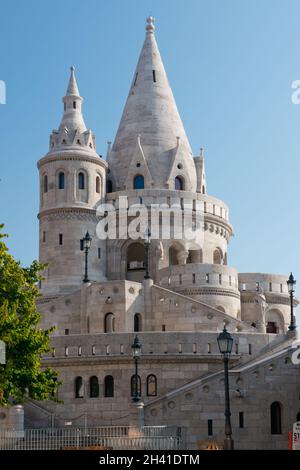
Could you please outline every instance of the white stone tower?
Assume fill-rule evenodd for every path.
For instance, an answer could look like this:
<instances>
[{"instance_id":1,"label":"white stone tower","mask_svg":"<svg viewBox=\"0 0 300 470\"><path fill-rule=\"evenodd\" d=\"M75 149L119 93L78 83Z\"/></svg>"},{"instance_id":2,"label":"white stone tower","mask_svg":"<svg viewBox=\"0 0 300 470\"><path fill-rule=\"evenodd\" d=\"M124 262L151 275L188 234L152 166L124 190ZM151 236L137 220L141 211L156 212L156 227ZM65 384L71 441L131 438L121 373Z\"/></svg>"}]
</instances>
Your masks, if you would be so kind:
<instances>
[{"instance_id":1,"label":"white stone tower","mask_svg":"<svg viewBox=\"0 0 300 470\"><path fill-rule=\"evenodd\" d=\"M46 279L42 281L41 292L48 295L70 292L78 288L82 281L84 269L84 258L81 241L88 230L93 239L89 259L89 273L92 279L98 281L105 279L105 249L100 240L96 239L96 215L95 206L105 195L105 177L107 165L96 152L95 138L91 131L86 128L81 110L83 99L79 93L74 72L75 67L71 66L71 74L66 93L62 100L64 104L64 113L58 130L54 130L50 136L50 151L37 163L40 174L40 211L38 216L40 223L40 261L48 264L44 274Z\"/></svg>"},{"instance_id":2,"label":"white stone tower","mask_svg":"<svg viewBox=\"0 0 300 470\"><path fill-rule=\"evenodd\" d=\"M194 157L172 93L155 38L154 18L148 17L146 28L146 35L113 146L108 155L109 172L107 201L114 201L121 196L126 196L129 205L142 203L148 207L155 204L178 205L184 217L190 212L195 216L198 209L202 210L203 220L199 232L198 243L194 244L185 236L165 239L161 236L153 239L151 246L151 275L155 282L167 288L174 289L183 294L187 294L209 303L236 317L240 317L240 298L237 271L227 265L227 244L234 230L229 222L228 207L224 202L207 194L204 164L203 148L200 152L200 156ZM144 258L142 242L129 240L108 241L110 262L107 272L108 279L127 279L141 281L144 274L141 268ZM178 222L174 218L173 227ZM160 229L164 223L159 222Z\"/></svg>"}]
</instances>

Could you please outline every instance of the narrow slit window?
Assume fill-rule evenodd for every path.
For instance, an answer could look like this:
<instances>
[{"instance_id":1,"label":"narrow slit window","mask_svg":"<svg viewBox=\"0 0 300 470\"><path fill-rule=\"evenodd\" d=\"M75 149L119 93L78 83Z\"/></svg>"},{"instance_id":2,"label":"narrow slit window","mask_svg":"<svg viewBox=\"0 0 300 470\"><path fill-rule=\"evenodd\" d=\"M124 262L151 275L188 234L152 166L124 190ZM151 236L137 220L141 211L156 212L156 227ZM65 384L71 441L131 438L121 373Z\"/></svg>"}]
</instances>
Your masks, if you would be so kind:
<instances>
[{"instance_id":1,"label":"narrow slit window","mask_svg":"<svg viewBox=\"0 0 300 470\"><path fill-rule=\"evenodd\" d=\"M154 84L156 81L156 74L155 70L152 70L153 80Z\"/></svg>"},{"instance_id":2,"label":"narrow slit window","mask_svg":"<svg viewBox=\"0 0 300 470\"><path fill-rule=\"evenodd\" d=\"M76 109L76 101L73 101L73 109Z\"/></svg>"},{"instance_id":3,"label":"narrow slit window","mask_svg":"<svg viewBox=\"0 0 300 470\"><path fill-rule=\"evenodd\" d=\"M101 259L101 248L98 248L98 259Z\"/></svg>"},{"instance_id":4,"label":"narrow slit window","mask_svg":"<svg viewBox=\"0 0 300 470\"><path fill-rule=\"evenodd\" d=\"M63 235L61 232L59 235L59 245L63 245Z\"/></svg>"},{"instance_id":5,"label":"narrow slit window","mask_svg":"<svg viewBox=\"0 0 300 470\"><path fill-rule=\"evenodd\" d=\"M98 175L96 178L96 193L100 193L100 178Z\"/></svg>"},{"instance_id":6,"label":"narrow slit window","mask_svg":"<svg viewBox=\"0 0 300 470\"><path fill-rule=\"evenodd\" d=\"M78 189L80 190L84 190L85 188L85 177L84 173L80 172L78 175Z\"/></svg>"},{"instance_id":7,"label":"narrow slit window","mask_svg":"<svg viewBox=\"0 0 300 470\"><path fill-rule=\"evenodd\" d=\"M209 418L207 422L208 428L208 436L213 436L213 421L210 419Z\"/></svg>"},{"instance_id":8,"label":"narrow slit window","mask_svg":"<svg viewBox=\"0 0 300 470\"><path fill-rule=\"evenodd\" d=\"M60 172L59 174L58 181L58 185L59 189L64 189L65 187L65 176L64 172Z\"/></svg>"},{"instance_id":9,"label":"narrow slit window","mask_svg":"<svg viewBox=\"0 0 300 470\"><path fill-rule=\"evenodd\" d=\"M48 191L48 176L46 175L44 175L43 184L44 193L47 193Z\"/></svg>"},{"instance_id":10,"label":"narrow slit window","mask_svg":"<svg viewBox=\"0 0 300 470\"><path fill-rule=\"evenodd\" d=\"M84 249L84 243L83 239L80 239L80 250L83 251Z\"/></svg>"},{"instance_id":11,"label":"narrow slit window","mask_svg":"<svg viewBox=\"0 0 300 470\"><path fill-rule=\"evenodd\" d=\"M239 428L244 428L244 412L239 412Z\"/></svg>"},{"instance_id":12,"label":"narrow slit window","mask_svg":"<svg viewBox=\"0 0 300 470\"><path fill-rule=\"evenodd\" d=\"M135 76L134 85L135 86L137 82L138 75L138 71Z\"/></svg>"},{"instance_id":13,"label":"narrow slit window","mask_svg":"<svg viewBox=\"0 0 300 470\"><path fill-rule=\"evenodd\" d=\"M46 242L46 233L47 232L43 231L42 241L45 242Z\"/></svg>"}]
</instances>

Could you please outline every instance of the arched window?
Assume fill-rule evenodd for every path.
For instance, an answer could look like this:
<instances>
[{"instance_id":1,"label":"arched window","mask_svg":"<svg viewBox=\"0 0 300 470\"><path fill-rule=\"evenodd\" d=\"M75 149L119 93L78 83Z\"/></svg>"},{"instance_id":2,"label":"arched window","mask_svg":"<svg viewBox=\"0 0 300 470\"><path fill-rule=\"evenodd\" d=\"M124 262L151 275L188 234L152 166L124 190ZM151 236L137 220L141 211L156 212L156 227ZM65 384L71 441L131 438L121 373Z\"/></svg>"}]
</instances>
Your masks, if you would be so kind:
<instances>
[{"instance_id":1,"label":"arched window","mask_svg":"<svg viewBox=\"0 0 300 470\"><path fill-rule=\"evenodd\" d=\"M132 397L136 395L140 397L141 397L141 379L139 375L133 375L131 378L131 395Z\"/></svg>"},{"instance_id":2,"label":"arched window","mask_svg":"<svg viewBox=\"0 0 300 470\"><path fill-rule=\"evenodd\" d=\"M83 398L84 396L84 389L83 380L81 376L79 376L75 378L75 398Z\"/></svg>"},{"instance_id":3,"label":"arched window","mask_svg":"<svg viewBox=\"0 0 300 470\"><path fill-rule=\"evenodd\" d=\"M112 182L109 178L106 183L106 192L108 193L112 193L113 191L113 187Z\"/></svg>"},{"instance_id":4,"label":"arched window","mask_svg":"<svg viewBox=\"0 0 300 470\"><path fill-rule=\"evenodd\" d=\"M176 265L178 265L179 264L177 254L178 256L179 250L172 246L169 249L169 266Z\"/></svg>"},{"instance_id":5,"label":"arched window","mask_svg":"<svg viewBox=\"0 0 300 470\"><path fill-rule=\"evenodd\" d=\"M104 322L104 332L107 333L111 333L115 331L115 318L114 314L110 312L105 315Z\"/></svg>"},{"instance_id":6,"label":"arched window","mask_svg":"<svg viewBox=\"0 0 300 470\"><path fill-rule=\"evenodd\" d=\"M218 248L216 249L215 250L213 254L213 264L218 264L219 266L222 262L222 256L221 252Z\"/></svg>"},{"instance_id":7,"label":"arched window","mask_svg":"<svg viewBox=\"0 0 300 470\"><path fill-rule=\"evenodd\" d=\"M142 322L141 315L138 313L137 312L134 316L134 332L138 332L142 330Z\"/></svg>"},{"instance_id":8,"label":"arched window","mask_svg":"<svg viewBox=\"0 0 300 470\"><path fill-rule=\"evenodd\" d=\"M137 243L132 243L128 246L127 253L127 269L130 270L139 270L137 269L143 270L144 266L145 253L145 249L143 244L136 242Z\"/></svg>"},{"instance_id":9,"label":"arched window","mask_svg":"<svg viewBox=\"0 0 300 470\"><path fill-rule=\"evenodd\" d=\"M83 172L80 172L78 175L78 188L81 190L85 189L85 176Z\"/></svg>"},{"instance_id":10,"label":"arched window","mask_svg":"<svg viewBox=\"0 0 300 470\"><path fill-rule=\"evenodd\" d=\"M98 175L96 178L96 193L100 193L100 178Z\"/></svg>"},{"instance_id":11,"label":"arched window","mask_svg":"<svg viewBox=\"0 0 300 470\"><path fill-rule=\"evenodd\" d=\"M98 379L96 376L92 376L91 378L90 376L89 386L90 384L90 397L93 398L99 397L99 384Z\"/></svg>"},{"instance_id":12,"label":"arched window","mask_svg":"<svg viewBox=\"0 0 300 470\"><path fill-rule=\"evenodd\" d=\"M178 176L176 177L175 178L175 190L184 190L184 182L182 177Z\"/></svg>"},{"instance_id":13,"label":"arched window","mask_svg":"<svg viewBox=\"0 0 300 470\"><path fill-rule=\"evenodd\" d=\"M147 380L147 396L157 396L157 379L155 375L151 374L152 375L148 375Z\"/></svg>"},{"instance_id":14,"label":"arched window","mask_svg":"<svg viewBox=\"0 0 300 470\"><path fill-rule=\"evenodd\" d=\"M64 172L60 172L59 174L58 181L59 179L58 184L59 189L64 189L65 185L65 176Z\"/></svg>"},{"instance_id":15,"label":"arched window","mask_svg":"<svg viewBox=\"0 0 300 470\"><path fill-rule=\"evenodd\" d=\"M271 405L270 409L271 419L271 434L280 434L282 433L281 422L281 404L278 402L273 402Z\"/></svg>"},{"instance_id":16,"label":"arched window","mask_svg":"<svg viewBox=\"0 0 300 470\"><path fill-rule=\"evenodd\" d=\"M189 250L189 254L187 260L187 264L192 263L202 263L203 256L201 248L200 250Z\"/></svg>"},{"instance_id":17,"label":"arched window","mask_svg":"<svg viewBox=\"0 0 300 470\"><path fill-rule=\"evenodd\" d=\"M271 308L266 311L265 319L266 325L266 332L268 333L275 334L282 333L285 331L284 318L282 312L278 309Z\"/></svg>"},{"instance_id":18,"label":"arched window","mask_svg":"<svg viewBox=\"0 0 300 470\"><path fill-rule=\"evenodd\" d=\"M144 177L142 175L138 175L134 177L134 183L133 185L134 189L144 189Z\"/></svg>"},{"instance_id":19,"label":"arched window","mask_svg":"<svg viewBox=\"0 0 300 470\"><path fill-rule=\"evenodd\" d=\"M278 328L276 322L268 321L266 327L266 333L271 334L277 334L278 330Z\"/></svg>"},{"instance_id":20,"label":"arched window","mask_svg":"<svg viewBox=\"0 0 300 470\"><path fill-rule=\"evenodd\" d=\"M47 193L48 191L48 176L46 175L44 175L43 182L43 189L44 193Z\"/></svg>"},{"instance_id":21,"label":"arched window","mask_svg":"<svg viewBox=\"0 0 300 470\"><path fill-rule=\"evenodd\" d=\"M110 375L109 375L105 377L104 382L104 396L107 397L114 397L114 378Z\"/></svg>"}]
</instances>

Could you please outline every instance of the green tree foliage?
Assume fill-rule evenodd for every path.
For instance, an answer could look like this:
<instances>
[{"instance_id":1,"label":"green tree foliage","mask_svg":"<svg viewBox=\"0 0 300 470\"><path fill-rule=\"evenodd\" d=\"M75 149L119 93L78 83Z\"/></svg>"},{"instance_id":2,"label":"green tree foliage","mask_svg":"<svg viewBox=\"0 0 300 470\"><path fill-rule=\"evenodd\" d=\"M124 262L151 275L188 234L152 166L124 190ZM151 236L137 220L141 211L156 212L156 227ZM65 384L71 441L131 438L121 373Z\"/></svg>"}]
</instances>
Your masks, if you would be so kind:
<instances>
[{"instance_id":1,"label":"green tree foliage","mask_svg":"<svg viewBox=\"0 0 300 470\"><path fill-rule=\"evenodd\" d=\"M3 225L0 226L0 339L6 343L6 365L0 365L0 405L5 406L11 404L11 400L21 403L27 396L39 400L51 399L55 400L56 393L59 383L57 379L58 373L50 368L43 368L41 364L41 357L50 350L50 335L53 329L44 330L39 327L40 315L36 307L35 301L39 295L37 284L40 279L39 272L45 267L34 260L29 268L24 268L9 254L4 240Z\"/></svg>"}]
</instances>

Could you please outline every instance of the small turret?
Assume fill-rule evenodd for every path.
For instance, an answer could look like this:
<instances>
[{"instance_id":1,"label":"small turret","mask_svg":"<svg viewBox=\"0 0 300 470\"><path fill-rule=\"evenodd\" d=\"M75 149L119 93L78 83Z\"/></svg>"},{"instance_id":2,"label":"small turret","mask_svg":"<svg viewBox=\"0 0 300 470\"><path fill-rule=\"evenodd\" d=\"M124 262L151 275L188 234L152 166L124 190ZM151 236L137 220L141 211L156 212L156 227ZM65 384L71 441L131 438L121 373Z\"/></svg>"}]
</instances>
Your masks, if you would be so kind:
<instances>
[{"instance_id":1,"label":"small turret","mask_svg":"<svg viewBox=\"0 0 300 470\"><path fill-rule=\"evenodd\" d=\"M82 106L83 98L80 96L74 72L74 66L72 66L66 93L62 100L64 104L64 110L62 119L58 129L53 131L50 137L50 150L38 163L40 175L40 211L38 216L40 223L40 262L48 264L44 274L45 279L42 283L42 293L49 295L69 292L78 289L82 282L84 267L84 261L82 241L87 230L93 238L90 251L89 276L91 280L105 280L105 246L96 236L96 226L97 222L95 206L105 197L105 183L107 164L96 152L95 145L95 138L91 130L86 127L82 113Z\"/></svg>"},{"instance_id":2,"label":"small turret","mask_svg":"<svg viewBox=\"0 0 300 470\"><path fill-rule=\"evenodd\" d=\"M200 147L200 156L198 156L194 157L194 161L197 175L197 192L200 193L205 194L207 193L206 180L205 172L204 155L204 149Z\"/></svg>"},{"instance_id":3,"label":"small turret","mask_svg":"<svg viewBox=\"0 0 300 470\"><path fill-rule=\"evenodd\" d=\"M62 99L64 106L64 110L62 119L58 129L53 131L50 137L50 146L49 153L67 149L71 146L75 146L76 150L80 146L87 150L95 151L96 146L95 142L95 138L91 131L86 127L82 113L82 104L84 100L80 95L75 75L75 67L71 66L70 70L71 70L70 78L68 84L66 94Z\"/></svg>"}]
</instances>

